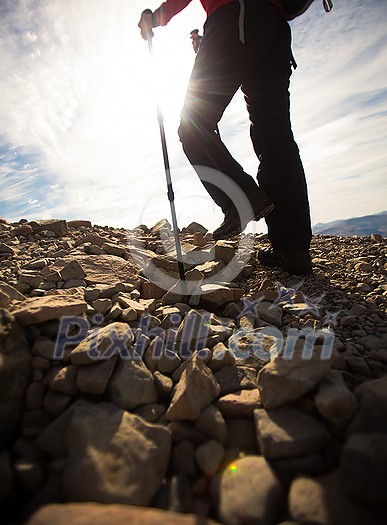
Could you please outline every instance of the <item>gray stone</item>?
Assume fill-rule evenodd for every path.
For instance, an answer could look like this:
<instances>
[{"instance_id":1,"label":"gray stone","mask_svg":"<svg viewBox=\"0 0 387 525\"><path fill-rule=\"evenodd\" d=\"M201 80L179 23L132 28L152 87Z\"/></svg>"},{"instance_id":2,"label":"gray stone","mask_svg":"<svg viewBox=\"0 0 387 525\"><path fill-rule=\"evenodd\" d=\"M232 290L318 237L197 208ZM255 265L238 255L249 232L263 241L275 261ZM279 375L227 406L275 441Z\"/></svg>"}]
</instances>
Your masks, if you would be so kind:
<instances>
[{"instance_id":1,"label":"gray stone","mask_svg":"<svg viewBox=\"0 0 387 525\"><path fill-rule=\"evenodd\" d=\"M318 391L315 397L315 403L317 408L321 415L334 424L340 427L347 425L353 417L358 407L358 403L356 397L348 388L340 372L332 370L321 383Z\"/></svg>"},{"instance_id":2,"label":"gray stone","mask_svg":"<svg viewBox=\"0 0 387 525\"><path fill-rule=\"evenodd\" d=\"M281 308L277 306L273 306L270 302L262 302L257 305L257 313L260 319L278 327L282 326L282 319L283 313Z\"/></svg>"},{"instance_id":3,"label":"gray stone","mask_svg":"<svg viewBox=\"0 0 387 525\"><path fill-rule=\"evenodd\" d=\"M285 493L276 476L264 458L256 456L251 456L236 460L222 473L214 478L212 485L212 495L219 520L226 525L241 525L246 524L274 525L281 515L285 500Z\"/></svg>"},{"instance_id":4,"label":"gray stone","mask_svg":"<svg viewBox=\"0 0 387 525\"><path fill-rule=\"evenodd\" d=\"M122 503L128 505L148 505L159 489L165 475L170 455L171 439L169 431L164 427L147 423L140 418L117 408L110 404L101 402L97 405L89 403L75 410L68 428L67 436L68 460L62 478L64 494L68 501L95 501L103 503Z\"/></svg>"},{"instance_id":5,"label":"gray stone","mask_svg":"<svg viewBox=\"0 0 387 525\"><path fill-rule=\"evenodd\" d=\"M265 458L270 459L286 458L310 454L320 450L327 442L329 436L324 426L319 422L310 416L300 411L290 407L286 407L275 410L267 411L263 409L258 409L254 411L257 435L258 440L262 454Z\"/></svg>"},{"instance_id":6,"label":"gray stone","mask_svg":"<svg viewBox=\"0 0 387 525\"><path fill-rule=\"evenodd\" d=\"M167 411L166 415L169 420L196 420L199 416L203 409L207 407L219 394L220 388L211 371L195 353L183 373L177 386L170 405Z\"/></svg>"},{"instance_id":7,"label":"gray stone","mask_svg":"<svg viewBox=\"0 0 387 525\"><path fill-rule=\"evenodd\" d=\"M147 368L141 358L134 358L121 361L117 367L110 381L108 390L112 403L125 410L132 410L139 406L157 402L158 398L158 394L154 382L152 374Z\"/></svg>"}]
</instances>

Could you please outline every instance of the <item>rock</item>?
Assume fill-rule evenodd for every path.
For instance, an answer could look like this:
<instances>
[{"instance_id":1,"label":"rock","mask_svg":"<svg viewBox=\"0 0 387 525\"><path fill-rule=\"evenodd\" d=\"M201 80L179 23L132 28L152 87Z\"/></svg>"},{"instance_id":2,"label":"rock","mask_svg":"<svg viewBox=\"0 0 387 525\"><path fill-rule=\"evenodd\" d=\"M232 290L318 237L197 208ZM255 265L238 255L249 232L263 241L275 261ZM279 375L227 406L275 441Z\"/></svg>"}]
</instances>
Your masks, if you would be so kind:
<instances>
[{"instance_id":1,"label":"rock","mask_svg":"<svg viewBox=\"0 0 387 525\"><path fill-rule=\"evenodd\" d=\"M214 478L211 488L215 506L219 520L226 525L237 525L250 524L273 525L277 523L285 503L285 493L274 473L264 458L256 456L251 456L236 460L222 473Z\"/></svg>"},{"instance_id":2,"label":"rock","mask_svg":"<svg viewBox=\"0 0 387 525\"><path fill-rule=\"evenodd\" d=\"M151 228L151 233L155 234L161 238L167 238L171 236L172 232L171 226L167 219L163 219L158 222Z\"/></svg>"},{"instance_id":3,"label":"rock","mask_svg":"<svg viewBox=\"0 0 387 525\"><path fill-rule=\"evenodd\" d=\"M76 297L66 296L43 296L45 297L29 298L18 304L16 308L12 313L18 322L23 325L28 325L40 323L66 316L74 317L79 316L86 312L87 305L84 300Z\"/></svg>"},{"instance_id":4,"label":"rock","mask_svg":"<svg viewBox=\"0 0 387 525\"><path fill-rule=\"evenodd\" d=\"M188 225L188 226L183 228L182 230L182 234L183 233L195 234L197 232L202 233L200 234L205 235L206 234L208 230L203 226L200 224L196 222L193 222Z\"/></svg>"},{"instance_id":5,"label":"rock","mask_svg":"<svg viewBox=\"0 0 387 525\"><path fill-rule=\"evenodd\" d=\"M125 523L132 525L164 525L165 523L176 525L216 525L214 521L210 520L206 517L192 514L185 514L173 512L152 508L147 508L115 504L108 505L88 502L88 503L51 504L40 508L28 521L25 525L69 525L85 525L91 523L94 525L122 525Z\"/></svg>"},{"instance_id":6,"label":"rock","mask_svg":"<svg viewBox=\"0 0 387 525\"><path fill-rule=\"evenodd\" d=\"M223 307L228 303L238 301L243 295L243 290L238 288L230 288L222 285L214 284L205 284L201 286L201 298L200 303L204 308L215 309L219 309Z\"/></svg>"},{"instance_id":7,"label":"rock","mask_svg":"<svg viewBox=\"0 0 387 525\"><path fill-rule=\"evenodd\" d=\"M259 318L271 324L279 327L282 326L282 317L283 313L281 308L277 306L273 306L270 302L262 302L257 305L257 313Z\"/></svg>"},{"instance_id":8,"label":"rock","mask_svg":"<svg viewBox=\"0 0 387 525\"><path fill-rule=\"evenodd\" d=\"M135 414L147 421L151 423L157 422L163 415L165 413L166 409L165 405L155 403L149 404L138 407L135 411Z\"/></svg>"},{"instance_id":9,"label":"rock","mask_svg":"<svg viewBox=\"0 0 387 525\"><path fill-rule=\"evenodd\" d=\"M26 389L30 379L31 371L31 362L32 358L27 340L24 331L9 312L0 308L0 451L8 444L16 430L21 417L22 408Z\"/></svg>"},{"instance_id":10,"label":"rock","mask_svg":"<svg viewBox=\"0 0 387 525\"><path fill-rule=\"evenodd\" d=\"M359 408L354 418L347 429L348 435L355 433L387 433L387 375L381 378L365 382L356 388L354 392L359 402Z\"/></svg>"},{"instance_id":11,"label":"rock","mask_svg":"<svg viewBox=\"0 0 387 525\"><path fill-rule=\"evenodd\" d=\"M374 335L367 335L367 336L359 338L356 343L363 345L367 350L378 350L383 348L387 348L387 342L384 340Z\"/></svg>"},{"instance_id":12,"label":"rock","mask_svg":"<svg viewBox=\"0 0 387 525\"><path fill-rule=\"evenodd\" d=\"M154 371L154 382L157 389L162 396L169 396L170 392L171 392L173 387L173 383L172 379L167 376L162 374L158 371Z\"/></svg>"},{"instance_id":13,"label":"rock","mask_svg":"<svg viewBox=\"0 0 387 525\"><path fill-rule=\"evenodd\" d=\"M386 434L371 433L369 434L353 434L349 439L345 445L341 459L340 470L343 477L344 487L347 493L354 498L370 505L386 509L387 507L385 488L387 485L387 467Z\"/></svg>"},{"instance_id":14,"label":"rock","mask_svg":"<svg viewBox=\"0 0 387 525\"><path fill-rule=\"evenodd\" d=\"M92 223L88 220L70 220L72 221L67 221L67 226L70 228L80 229L83 228L90 228L92 227Z\"/></svg>"},{"instance_id":15,"label":"rock","mask_svg":"<svg viewBox=\"0 0 387 525\"><path fill-rule=\"evenodd\" d=\"M215 377L221 388L221 394L224 395L246 389L252 389L256 388L256 381L257 373L255 369L247 366L231 366L225 366L215 373Z\"/></svg>"},{"instance_id":16,"label":"rock","mask_svg":"<svg viewBox=\"0 0 387 525\"><path fill-rule=\"evenodd\" d=\"M7 308L10 302L10 299L8 295L0 291L0 308Z\"/></svg>"},{"instance_id":17,"label":"rock","mask_svg":"<svg viewBox=\"0 0 387 525\"><path fill-rule=\"evenodd\" d=\"M15 250L10 246L4 243L0 243L0 254L6 254L13 255L15 252Z\"/></svg>"},{"instance_id":18,"label":"rock","mask_svg":"<svg viewBox=\"0 0 387 525\"><path fill-rule=\"evenodd\" d=\"M317 408L321 415L334 424L340 427L346 426L352 419L358 407L358 403L355 395L349 390L340 373L336 371L332 370L321 383L318 391L315 397L315 403Z\"/></svg>"},{"instance_id":19,"label":"rock","mask_svg":"<svg viewBox=\"0 0 387 525\"><path fill-rule=\"evenodd\" d=\"M71 402L72 396L49 390L46 394L43 401L43 405L46 411L54 416L58 416L64 412Z\"/></svg>"},{"instance_id":20,"label":"rock","mask_svg":"<svg viewBox=\"0 0 387 525\"><path fill-rule=\"evenodd\" d=\"M19 292L17 289L10 285L4 282L0 281L0 292L8 296L11 301L20 302L25 300L26 296Z\"/></svg>"},{"instance_id":21,"label":"rock","mask_svg":"<svg viewBox=\"0 0 387 525\"><path fill-rule=\"evenodd\" d=\"M127 323L113 322L104 327L95 329L80 343L71 351L70 358L72 363L78 365L86 365L94 363L100 359L109 359L119 353L123 358L130 357L129 348L130 350L134 340L133 334Z\"/></svg>"},{"instance_id":22,"label":"rock","mask_svg":"<svg viewBox=\"0 0 387 525\"><path fill-rule=\"evenodd\" d=\"M76 383L77 386L81 392L96 395L103 395L106 389L114 368L117 357L112 358L104 361L98 362L88 366L80 367L77 374Z\"/></svg>"},{"instance_id":23,"label":"rock","mask_svg":"<svg viewBox=\"0 0 387 525\"><path fill-rule=\"evenodd\" d=\"M225 418L252 418L255 409L262 407L261 398L258 389L252 389L250 390L242 390L223 396L217 401L216 405Z\"/></svg>"},{"instance_id":24,"label":"rock","mask_svg":"<svg viewBox=\"0 0 387 525\"><path fill-rule=\"evenodd\" d=\"M158 396L152 374L147 368L141 358L137 358L127 359L120 362L109 383L109 393L111 401L120 408L127 410L132 410L139 406L157 402Z\"/></svg>"},{"instance_id":25,"label":"rock","mask_svg":"<svg viewBox=\"0 0 387 525\"><path fill-rule=\"evenodd\" d=\"M78 367L74 365L70 365L61 368L52 374L48 385L51 390L64 394L72 396L78 393L78 389L76 383Z\"/></svg>"},{"instance_id":26,"label":"rock","mask_svg":"<svg viewBox=\"0 0 387 525\"><path fill-rule=\"evenodd\" d=\"M373 268L371 264L366 262L360 262L356 264L355 265L355 270L359 272L363 272L367 273L372 272Z\"/></svg>"},{"instance_id":27,"label":"rock","mask_svg":"<svg viewBox=\"0 0 387 525\"><path fill-rule=\"evenodd\" d=\"M174 395L166 414L167 419L172 420L196 420L199 416L203 409L207 407L219 394L220 388L211 371L195 353L183 373L179 382L176 387Z\"/></svg>"},{"instance_id":28,"label":"rock","mask_svg":"<svg viewBox=\"0 0 387 525\"><path fill-rule=\"evenodd\" d=\"M235 359L234 354L223 344L225 343L220 342L215 345L212 350L212 356L208 366L214 373L218 371L225 366L231 365L235 365Z\"/></svg>"},{"instance_id":29,"label":"rock","mask_svg":"<svg viewBox=\"0 0 387 525\"><path fill-rule=\"evenodd\" d=\"M75 258L74 255L68 255L50 266L50 271L61 271L64 266L68 263L75 260L79 263L86 275L85 280L87 285L98 284L107 284L112 286L118 283L132 283L139 287L138 269L131 261L127 261L119 257L112 255L104 255L92 256L85 254L77 254Z\"/></svg>"},{"instance_id":30,"label":"rock","mask_svg":"<svg viewBox=\"0 0 387 525\"><path fill-rule=\"evenodd\" d=\"M267 409L274 409L288 404L316 388L322 380L326 377L330 370L329 360L321 359L322 347L316 346L315 345L311 359L302 359L302 348L296 349L292 359L284 359L282 354L276 357L268 364L263 367L259 372L257 382L261 395L263 406Z\"/></svg>"},{"instance_id":31,"label":"rock","mask_svg":"<svg viewBox=\"0 0 387 525\"><path fill-rule=\"evenodd\" d=\"M14 474L12 466L10 454L6 451L2 451L0 454L0 477L1 481L0 488L0 502L4 501L8 497L12 491L14 484Z\"/></svg>"},{"instance_id":32,"label":"rock","mask_svg":"<svg viewBox=\"0 0 387 525\"><path fill-rule=\"evenodd\" d=\"M123 503L129 505L148 505L159 489L166 472L170 454L171 438L169 431L164 427L147 423L137 416L119 409L108 403L102 402L96 405L90 403L77 407L70 422L67 435L68 460L62 478L65 499L72 501L95 501L103 503Z\"/></svg>"},{"instance_id":33,"label":"rock","mask_svg":"<svg viewBox=\"0 0 387 525\"><path fill-rule=\"evenodd\" d=\"M67 224L65 220L57 220L51 219L53 220L44 220L32 221L29 223L34 232L35 233L40 232L44 230L53 232L57 238L59 237L67 235Z\"/></svg>"},{"instance_id":34,"label":"rock","mask_svg":"<svg viewBox=\"0 0 387 525\"><path fill-rule=\"evenodd\" d=\"M347 523L351 523L351 525L363 525L367 523L374 525L382 525L385 521L385 517L379 516L371 507L365 507L355 500L346 495L343 489L343 478L337 470L325 476L313 479L304 477L300 477L293 482L290 489L288 506L292 519L300 525L327 525Z\"/></svg>"},{"instance_id":35,"label":"rock","mask_svg":"<svg viewBox=\"0 0 387 525\"><path fill-rule=\"evenodd\" d=\"M324 426L319 422L310 416L300 411L290 407L285 407L269 411L262 409L255 409L254 414L258 441L260 446L260 450L265 458L270 459L286 458L305 455L318 451L323 447L328 440L329 436Z\"/></svg>"},{"instance_id":36,"label":"rock","mask_svg":"<svg viewBox=\"0 0 387 525\"><path fill-rule=\"evenodd\" d=\"M86 275L82 267L77 260L72 260L74 261L69 262L61 269L60 273L62 280L67 281L73 279L83 279Z\"/></svg>"},{"instance_id":37,"label":"rock","mask_svg":"<svg viewBox=\"0 0 387 525\"><path fill-rule=\"evenodd\" d=\"M217 471L222 461L224 454L224 449L221 444L214 440L211 440L206 443L198 447L195 452L195 458L201 470L205 476L213 476Z\"/></svg>"},{"instance_id":38,"label":"rock","mask_svg":"<svg viewBox=\"0 0 387 525\"><path fill-rule=\"evenodd\" d=\"M222 414L219 409L214 406L215 405L211 405L202 411L195 425L197 429L205 434L209 437L225 445L227 443L228 435L227 427Z\"/></svg>"},{"instance_id":39,"label":"rock","mask_svg":"<svg viewBox=\"0 0 387 525\"><path fill-rule=\"evenodd\" d=\"M235 255L235 250L234 243L227 241L217 241L215 245L215 260L220 260L226 264L228 264L234 259Z\"/></svg>"},{"instance_id":40,"label":"rock","mask_svg":"<svg viewBox=\"0 0 387 525\"><path fill-rule=\"evenodd\" d=\"M75 411L79 407L88 407L89 403L84 400L78 400L72 404L61 414L40 432L36 438L35 444L39 450L54 458L63 458L67 456L66 436L69 424Z\"/></svg>"},{"instance_id":41,"label":"rock","mask_svg":"<svg viewBox=\"0 0 387 525\"><path fill-rule=\"evenodd\" d=\"M123 257L123 256L125 252L125 248L116 245L111 243L104 243L101 247L103 251L109 255L115 255L113 256Z\"/></svg>"},{"instance_id":42,"label":"rock","mask_svg":"<svg viewBox=\"0 0 387 525\"><path fill-rule=\"evenodd\" d=\"M383 236L381 234L375 233L373 234L371 234L370 237L373 241L382 242L383 240Z\"/></svg>"}]
</instances>

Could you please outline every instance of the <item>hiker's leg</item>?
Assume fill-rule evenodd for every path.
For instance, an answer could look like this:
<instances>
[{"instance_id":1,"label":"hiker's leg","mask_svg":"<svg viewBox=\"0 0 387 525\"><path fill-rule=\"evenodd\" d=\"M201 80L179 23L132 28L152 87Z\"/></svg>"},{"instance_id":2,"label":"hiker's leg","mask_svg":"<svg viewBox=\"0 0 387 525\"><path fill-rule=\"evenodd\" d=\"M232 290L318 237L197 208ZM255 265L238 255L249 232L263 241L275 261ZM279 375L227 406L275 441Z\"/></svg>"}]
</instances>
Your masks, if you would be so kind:
<instances>
[{"instance_id":1,"label":"hiker's leg","mask_svg":"<svg viewBox=\"0 0 387 525\"><path fill-rule=\"evenodd\" d=\"M255 151L260 161L258 176L259 184L275 205L275 210L266 217L270 241L275 249L298 248L309 248L311 233L310 214L305 176L297 145L294 140L291 127L289 107L289 80L291 73L291 38L289 25L277 13L275 6L268 4L264 29L276 37L262 54L262 45L255 17L262 19L262 15L251 7L246 18L246 38L251 67L243 82L242 89L245 95L251 122L251 136ZM249 1L248 8L252 5Z\"/></svg>"},{"instance_id":2,"label":"hiker's leg","mask_svg":"<svg viewBox=\"0 0 387 525\"><path fill-rule=\"evenodd\" d=\"M205 25L204 36L195 63L187 91L185 103L182 111L179 132L184 151L193 166L205 166L218 171L226 175L240 187L247 196L257 190L257 185L252 177L244 173L243 169L226 148L216 130L224 111L241 84L240 56L242 51L242 45L239 39L238 26L239 4L231 3L219 9L209 17ZM198 174L207 190L218 205L226 212L230 205L230 199L220 188L203 179L203 174L199 168ZM210 175L211 171L205 174Z\"/></svg>"}]
</instances>

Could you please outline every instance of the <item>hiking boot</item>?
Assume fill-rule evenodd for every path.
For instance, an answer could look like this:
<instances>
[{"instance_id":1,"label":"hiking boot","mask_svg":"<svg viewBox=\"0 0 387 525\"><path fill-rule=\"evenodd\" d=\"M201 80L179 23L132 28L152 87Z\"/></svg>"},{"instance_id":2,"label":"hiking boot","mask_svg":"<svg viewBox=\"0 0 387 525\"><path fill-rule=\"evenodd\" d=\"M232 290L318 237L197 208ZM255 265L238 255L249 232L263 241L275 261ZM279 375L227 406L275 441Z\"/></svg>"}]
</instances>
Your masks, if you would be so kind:
<instances>
[{"instance_id":1,"label":"hiking boot","mask_svg":"<svg viewBox=\"0 0 387 525\"><path fill-rule=\"evenodd\" d=\"M226 239L233 236L240 234L247 226L248 222L244 221L241 221L238 213L235 207L231 207L225 214L224 222L213 232L213 239L216 240Z\"/></svg>"},{"instance_id":2,"label":"hiking boot","mask_svg":"<svg viewBox=\"0 0 387 525\"><path fill-rule=\"evenodd\" d=\"M312 273L312 265L309 250L307 249L303 249L293 248L295 249L276 250L272 249L266 250L258 250L258 260L264 265L274 267L279 267L291 274L298 275L303 275Z\"/></svg>"},{"instance_id":3,"label":"hiking boot","mask_svg":"<svg viewBox=\"0 0 387 525\"><path fill-rule=\"evenodd\" d=\"M267 195L257 186L257 191L254 197L253 201L253 208L255 222L266 216L274 209L274 205Z\"/></svg>"},{"instance_id":4,"label":"hiking boot","mask_svg":"<svg viewBox=\"0 0 387 525\"><path fill-rule=\"evenodd\" d=\"M213 239L216 240L225 239L239 234L244 231L249 222L253 219L252 217L240 217L236 208L233 205L225 214L225 218L223 222L213 233ZM266 195L258 186L254 198L253 212L255 221L257 221L269 214L273 210L274 206L270 199Z\"/></svg>"}]
</instances>

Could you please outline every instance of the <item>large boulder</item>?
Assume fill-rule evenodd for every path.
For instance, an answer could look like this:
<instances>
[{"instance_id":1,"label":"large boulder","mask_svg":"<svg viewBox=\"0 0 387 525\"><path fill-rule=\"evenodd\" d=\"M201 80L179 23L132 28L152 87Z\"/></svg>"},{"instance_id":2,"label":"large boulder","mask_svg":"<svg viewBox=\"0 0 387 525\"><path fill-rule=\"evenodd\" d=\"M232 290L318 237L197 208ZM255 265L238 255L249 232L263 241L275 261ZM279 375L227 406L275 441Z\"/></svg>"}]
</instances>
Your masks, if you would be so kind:
<instances>
[{"instance_id":1,"label":"large boulder","mask_svg":"<svg viewBox=\"0 0 387 525\"><path fill-rule=\"evenodd\" d=\"M121 503L129 505L148 505L159 490L168 466L171 444L171 436L169 430L161 426L148 423L139 417L117 408L109 403L103 402L98 404L86 403L77 407L68 427L67 436L68 461L62 477L64 497L69 501L94 501L102 503Z\"/></svg>"}]
</instances>

